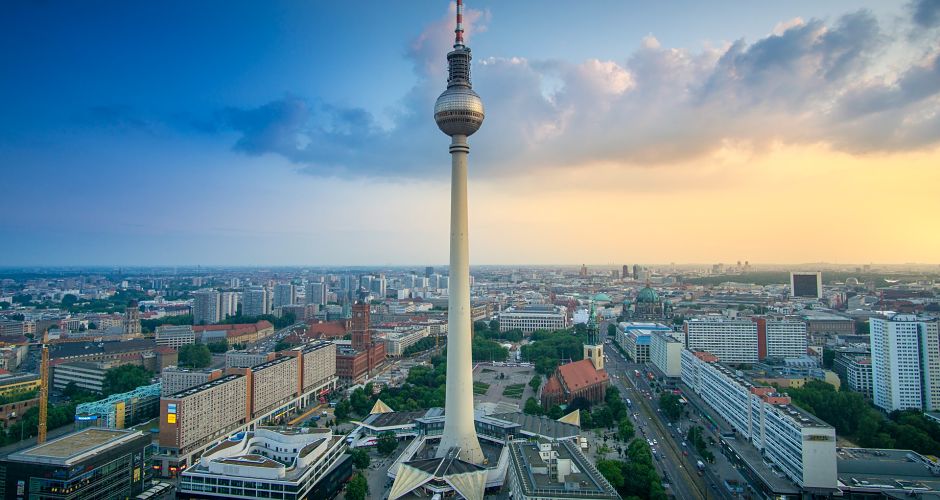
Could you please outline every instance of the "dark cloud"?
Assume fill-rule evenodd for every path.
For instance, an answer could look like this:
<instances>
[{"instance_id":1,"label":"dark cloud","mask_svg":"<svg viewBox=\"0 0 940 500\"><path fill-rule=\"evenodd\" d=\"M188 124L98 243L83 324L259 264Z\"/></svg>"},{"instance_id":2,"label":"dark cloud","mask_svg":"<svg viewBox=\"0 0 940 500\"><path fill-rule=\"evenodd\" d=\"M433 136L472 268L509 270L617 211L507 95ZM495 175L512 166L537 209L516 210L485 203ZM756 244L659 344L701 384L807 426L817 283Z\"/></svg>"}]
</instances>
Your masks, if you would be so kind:
<instances>
[{"instance_id":1,"label":"dark cloud","mask_svg":"<svg viewBox=\"0 0 940 500\"><path fill-rule=\"evenodd\" d=\"M912 12L912 17L915 24L919 27L929 29L940 25L940 0L913 0L910 5Z\"/></svg>"},{"instance_id":2,"label":"dark cloud","mask_svg":"<svg viewBox=\"0 0 940 500\"><path fill-rule=\"evenodd\" d=\"M474 68L474 84L488 108L484 127L471 138L474 170L492 176L595 162L608 162L652 165L692 159L722 147L727 141L760 149L771 143L826 143L847 152L908 150L940 143L940 64L935 56L927 63L902 69L896 77L872 73L873 63L895 43L903 43L884 34L870 12L860 11L842 16L830 24L815 19L791 23L788 28L751 43L739 39L722 50L693 51L662 47L652 36L621 61L587 60L579 64L556 61L530 61L518 58L478 58ZM289 96L252 109L229 109L221 113L223 127L240 134L234 149L252 155L272 153L284 156L310 174L421 178L447 175L446 140L431 120L433 101L444 88L443 58L451 34L448 21L432 25L407 50L418 75L418 83L403 97L391 127L383 129L369 112Z\"/></svg>"}]
</instances>

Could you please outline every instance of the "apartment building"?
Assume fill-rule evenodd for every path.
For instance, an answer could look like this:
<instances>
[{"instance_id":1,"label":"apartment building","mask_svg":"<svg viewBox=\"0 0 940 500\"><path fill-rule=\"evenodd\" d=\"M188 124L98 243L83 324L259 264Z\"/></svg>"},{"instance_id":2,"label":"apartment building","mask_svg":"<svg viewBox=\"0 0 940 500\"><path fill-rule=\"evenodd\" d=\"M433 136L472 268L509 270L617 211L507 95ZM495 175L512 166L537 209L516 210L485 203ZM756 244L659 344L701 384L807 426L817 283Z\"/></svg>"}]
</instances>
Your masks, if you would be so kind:
<instances>
[{"instance_id":1,"label":"apartment building","mask_svg":"<svg viewBox=\"0 0 940 500\"><path fill-rule=\"evenodd\" d=\"M940 339L938 335L938 320L914 315L890 313L883 317L869 318L870 327L873 397L874 404L887 412L912 408L924 411L935 411L940 409Z\"/></svg>"},{"instance_id":2,"label":"apartment building","mask_svg":"<svg viewBox=\"0 0 940 500\"><path fill-rule=\"evenodd\" d=\"M650 361L650 352L651 336L653 332L672 332L671 328L663 324L647 322L622 322L617 325L615 337L614 341L620 345L631 359L638 363L644 363Z\"/></svg>"},{"instance_id":3,"label":"apartment building","mask_svg":"<svg viewBox=\"0 0 940 500\"><path fill-rule=\"evenodd\" d=\"M708 316L686 320L683 325L685 347L690 350L701 350L717 356L723 363L740 364L749 364L758 362L758 324L748 319L731 319L721 316Z\"/></svg>"},{"instance_id":4,"label":"apartment building","mask_svg":"<svg viewBox=\"0 0 940 500\"><path fill-rule=\"evenodd\" d=\"M168 396L222 377L223 373L222 370L192 370L179 368L175 366L170 366L163 369L161 373L161 396Z\"/></svg>"},{"instance_id":5,"label":"apartment building","mask_svg":"<svg viewBox=\"0 0 940 500\"><path fill-rule=\"evenodd\" d=\"M836 466L836 437L834 428L810 414L791 404L790 398L784 394L776 393L774 388L756 385L737 375L735 371L721 364L710 353L682 350L682 380L710 407L732 425L741 438L748 441L760 451L765 460L773 464L800 487L813 492L834 492L838 485Z\"/></svg>"}]
</instances>

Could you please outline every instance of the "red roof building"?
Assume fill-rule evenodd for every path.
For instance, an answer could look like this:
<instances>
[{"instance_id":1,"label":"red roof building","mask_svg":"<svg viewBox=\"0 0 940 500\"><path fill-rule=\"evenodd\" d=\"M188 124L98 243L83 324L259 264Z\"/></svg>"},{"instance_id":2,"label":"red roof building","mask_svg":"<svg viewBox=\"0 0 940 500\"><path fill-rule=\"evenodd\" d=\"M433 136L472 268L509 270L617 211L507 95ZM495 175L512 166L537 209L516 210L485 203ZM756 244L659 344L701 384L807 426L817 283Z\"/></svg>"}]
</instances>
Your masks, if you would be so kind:
<instances>
[{"instance_id":1,"label":"red roof building","mask_svg":"<svg viewBox=\"0 0 940 500\"><path fill-rule=\"evenodd\" d=\"M603 401L606 393L606 388L609 384L609 377L605 369L597 370L591 360L583 359L578 361L559 366L549 378L542 390L541 396L543 407L548 408L557 404L568 404L576 398L581 397L593 403Z\"/></svg>"}]
</instances>

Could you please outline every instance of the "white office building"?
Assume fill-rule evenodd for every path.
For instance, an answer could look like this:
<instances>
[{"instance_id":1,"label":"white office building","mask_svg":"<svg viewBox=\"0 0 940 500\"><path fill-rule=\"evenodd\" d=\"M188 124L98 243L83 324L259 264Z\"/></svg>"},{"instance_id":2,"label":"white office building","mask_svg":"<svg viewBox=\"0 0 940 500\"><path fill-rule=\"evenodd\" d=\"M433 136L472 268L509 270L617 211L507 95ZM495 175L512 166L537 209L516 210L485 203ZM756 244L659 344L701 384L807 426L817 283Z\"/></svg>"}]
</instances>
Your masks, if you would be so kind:
<instances>
[{"instance_id":1,"label":"white office building","mask_svg":"<svg viewBox=\"0 0 940 500\"><path fill-rule=\"evenodd\" d=\"M940 344L938 337L938 320L919 317L915 315L890 313L884 317L874 317L869 319L870 327L873 397L875 405L887 412L912 408L924 411L935 411L940 409Z\"/></svg>"},{"instance_id":2,"label":"white office building","mask_svg":"<svg viewBox=\"0 0 940 500\"><path fill-rule=\"evenodd\" d=\"M681 341L676 338L669 332L655 331L650 332L649 360L667 377L680 377L681 373L681 353L683 349Z\"/></svg>"},{"instance_id":3,"label":"white office building","mask_svg":"<svg viewBox=\"0 0 940 500\"><path fill-rule=\"evenodd\" d=\"M687 349L705 351L715 355L724 363L739 364L749 364L758 362L758 323L749 319L731 319L721 316L706 316L687 320L683 324L684 336L684 344Z\"/></svg>"},{"instance_id":4,"label":"white office building","mask_svg":"<svg viewBox=\"0 0 940 500\"><path fill-rule=\"evenodd\" d=\"M204 325L215 324L220 321L220 294L217 290L211 289L204 289L193 292L193 304L192 308L194 325Z\"/></svg>"},{"instance_id":5,"label":"white office building","mask_svg":"<svg viewBox=\"0 0 940 500\"><path fill-rule=\"evenodd\" d=\"M527 334L537 330L555 330L564 329L569 326L566 307L551 305L528 305L521 307L510 307L499 313L499 323L501 332L518 329Z\"/></svg>"},{"instance_id":6,"label":"white office building","mask_svg":"<svg viewBox=\"0 0 940 500\"><path fill-rule=\"evenodd\" d=\"M268 295L267 289L260 287L257 287L247 290L242 293L242 315L248 317L256 317L270 313Z\"/></svg>"},{"instance_id":7,"label":"white office building","mask_svg":"<svg viewBox=\"0 0 940 500\"><path fill-rule=\"evenodd\" d=\"M741 439L747 440L760 451L766 461L772 463L800 487L816 492L825 491L834 492L837 487L836 437L834 428L814 416L791 404L790 398L784 394L776 393L774 388L758 386L737 375L735 371L717 362L715 357L706 352L682 350L682 380L714 410L732 425Z\"/></svg>"},{"instance_id":8,"label":"white office building","mask_svg":"<svg viewBox=\"0 0 940 500\"><path fill-rule=\"evenodd\" d=\"M178 349L181 346L195 343L195 334L191 325L165 325L156 327L155 337L155 341L157 345L173 347Z\"/></svg>"},{"instance_id":9,"label":"white office building","mask_svg":"<svg viewBox=\"0 0 940 500\"><path fill-rule=\"evenodd\" d=\"M405 350L427 336L429 331L428 327L424 326L417 326L415 327L402 327L387 332L385 337L386 345L386 354L394 357L402 356ZM376 331L381 334L381 329Z\"/></svg>"}]
</instances>

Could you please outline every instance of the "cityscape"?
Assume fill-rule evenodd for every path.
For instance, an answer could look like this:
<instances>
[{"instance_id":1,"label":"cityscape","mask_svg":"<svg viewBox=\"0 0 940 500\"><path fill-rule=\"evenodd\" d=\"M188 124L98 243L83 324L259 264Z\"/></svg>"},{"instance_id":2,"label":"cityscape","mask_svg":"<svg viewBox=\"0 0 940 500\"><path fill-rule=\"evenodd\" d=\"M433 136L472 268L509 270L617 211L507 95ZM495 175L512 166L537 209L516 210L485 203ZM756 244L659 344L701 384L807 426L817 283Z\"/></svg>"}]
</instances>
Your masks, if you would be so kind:
<instances>
[{"instance_id":1,"label":"cityscape","mask_svg":"<svg viewBox=\"0 0 940 500\"><path fill-rule=\"evenodd\" d=\"M940 1L644 4L608 1L562 4L457 0L377 5L272 2L124 4L15 3L0 20L5 115L0 121L0 466L0 497L11 499L296 499L705 500L940 499L940 5Z\"/></svg>"}]
</instances>

